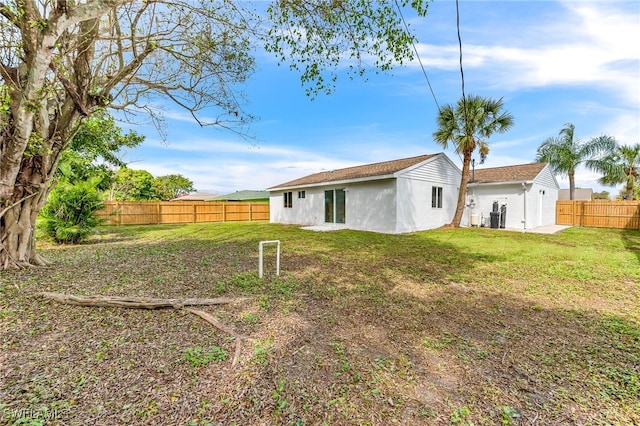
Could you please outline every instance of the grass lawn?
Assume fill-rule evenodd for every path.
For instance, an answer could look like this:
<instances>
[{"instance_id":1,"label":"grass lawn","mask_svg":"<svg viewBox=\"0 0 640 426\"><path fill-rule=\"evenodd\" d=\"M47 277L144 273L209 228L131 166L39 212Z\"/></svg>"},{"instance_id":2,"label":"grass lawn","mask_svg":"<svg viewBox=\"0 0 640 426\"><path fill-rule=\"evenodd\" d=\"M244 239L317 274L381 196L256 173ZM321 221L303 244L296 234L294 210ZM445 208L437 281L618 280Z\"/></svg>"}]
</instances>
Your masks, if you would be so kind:
<instances>
[{"instance_id":1,"label":"grass lawn","mask_svg":"<svg viewBox=\"0 0 640 426\"><path fill-rule=\"evenodd\" d=\"M640 424L640 232L573 227L557 235L522 234L490 229L439 230L405 235L388 235L351 231L320 233L265 223L238 223L104 228L89 243L77 246L39 246L53 266L0 273L0 424L119 425L322 425L627 425ZM183 309L145 310L81 307L58 304L36 295L40 290L83 295L144 296L166 298L249 296L249 301L202 308L241 335L242 353L234 369L231 364L235 343L230 336ZM275 276L275 248L265 247L265 279L258 279L258 241L276 239L282 240L281 277Z\"/></svg>"}]
</instances>

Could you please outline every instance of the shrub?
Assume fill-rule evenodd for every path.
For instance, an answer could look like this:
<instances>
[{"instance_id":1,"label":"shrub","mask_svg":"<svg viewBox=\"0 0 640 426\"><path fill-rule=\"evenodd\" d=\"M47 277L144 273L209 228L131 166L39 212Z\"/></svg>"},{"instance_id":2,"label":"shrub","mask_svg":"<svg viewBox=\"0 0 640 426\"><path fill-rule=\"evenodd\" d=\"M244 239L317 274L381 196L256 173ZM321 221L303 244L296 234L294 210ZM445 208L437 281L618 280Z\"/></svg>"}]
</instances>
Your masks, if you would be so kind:
<instances>
[{"instance_id":1,"label":"shrub","mask_svg":"<svg viewBox=\"0 0 640 426\"><path fill-rule=\"evenodd\" d=\"M74 184L62 182L52 191L46 204L40 213L39 227L44 235L59 243L78 243L84 241L102 221L95 213L103 207L102 197L96 188L95 181L91 180Z\"/></svg>"}]
</instances>

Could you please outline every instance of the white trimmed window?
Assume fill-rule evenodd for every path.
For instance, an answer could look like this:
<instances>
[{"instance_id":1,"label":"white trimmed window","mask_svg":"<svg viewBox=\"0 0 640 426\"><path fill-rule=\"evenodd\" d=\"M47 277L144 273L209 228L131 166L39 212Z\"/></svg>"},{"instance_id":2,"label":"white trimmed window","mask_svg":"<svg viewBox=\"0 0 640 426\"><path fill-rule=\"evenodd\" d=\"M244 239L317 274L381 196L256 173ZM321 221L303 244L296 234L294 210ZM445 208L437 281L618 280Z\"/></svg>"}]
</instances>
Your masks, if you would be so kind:
<instances>
[{"instance_id":1,"label":"white trimmed window","mask_svg":"<svg viewBox=\"0 0 640 426\"><path fill-rule=\"evenodd\" d=\"M292 194L294 193L290 192L284 192L284 207L287 208L292 208L292 203L293 205L292 198L293 200Z\"/></svg>"},{"instance_id":2,"label":"white trimmed window","mask_svg":"<svg viewBox=\"0 0 640 426\"><path fill-rule=\"evenodd\" d=\"M436 186L432 187L432 208L442 208L443 201L442 200L443 188L441 187L434 187Z\"/></svg>"}]
</instances>

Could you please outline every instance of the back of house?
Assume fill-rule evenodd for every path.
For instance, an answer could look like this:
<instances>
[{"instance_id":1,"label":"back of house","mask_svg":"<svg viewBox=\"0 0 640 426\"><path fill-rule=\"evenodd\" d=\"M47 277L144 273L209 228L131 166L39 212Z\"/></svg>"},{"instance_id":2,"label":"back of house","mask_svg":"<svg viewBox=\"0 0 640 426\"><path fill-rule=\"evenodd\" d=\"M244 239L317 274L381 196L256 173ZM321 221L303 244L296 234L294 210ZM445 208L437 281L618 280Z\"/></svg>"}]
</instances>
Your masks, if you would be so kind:
<instances>
[{"instance_id":1,"label":"back of house","mask_svg":"<svg viewBox=\"0 0 640 426\"><path fill-rule=\"evenodd\" d=\"M271 222L309 226L324 227L329 229L344 228L387 233L403 233L436 228L450 222L455 211L461 172L457 167L443 152L316 173L269 188Z\"/></svg>"}]
</instances>

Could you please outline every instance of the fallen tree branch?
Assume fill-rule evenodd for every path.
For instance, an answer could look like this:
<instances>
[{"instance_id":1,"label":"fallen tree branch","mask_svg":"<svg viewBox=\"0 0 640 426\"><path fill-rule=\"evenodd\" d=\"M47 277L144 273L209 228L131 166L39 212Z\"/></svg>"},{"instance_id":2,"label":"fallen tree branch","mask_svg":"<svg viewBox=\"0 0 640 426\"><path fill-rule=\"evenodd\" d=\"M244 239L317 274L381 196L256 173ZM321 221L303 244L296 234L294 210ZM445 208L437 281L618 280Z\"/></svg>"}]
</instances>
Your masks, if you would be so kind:
<instances>
[{"instance_id":1,"label":"fallen tree branch","mask_svg":"<svg viewBox=\"0 0 640 426\"><path fill-rule=\"evenodd\" d=\"M186 307L189 306L206 306L231 303L246 300L249 298L225 298L203 299L164 299L106 296L95 295L93 296L77 296L58 293L42 292L37 294L49 299L64 304L68 304L89 307L115 307L139 309L151 309L170 308L184 310L198 316L218 329L232 336L235 341L235 352L232 361L232 367L236 366L241 350L241 336L236 333L229 327L225 325L216 319L210 314L201 310Z\"/></svg>"},{"instance_id":2,"label":"fallen tree branch","mask_svg":"<svg viewBox=\"0 0 640 426\"><path fill-rule=\"evenodd\" d=\"M140 309L153 309L168 308L181 309L186 306L207 306L231 303L246 300L249 298L225 298L203 299L199 298L191 299L166 299L109 296L94 295L92 296L77 296L66 294L46 292L37 293L44 297L60 303L82 306L105 307L116 307Z\"/></svg>"},{"instance_id":3,"label":"fallen tree branch","mask_svg":"<svg viewBox=\"0 0 640 426\"><path fill-rule=\"evenodd\" d=\"M216 319L208 313L203 311L191 308L183 308L183 309L196 315L200 317L212 325L220 330L229 334L234 338L235 342L235 353L232 362L232 367L235 367L241 351L241 340L240 336L236 334L233 330Z\"/></svg>"}]
</instances>

